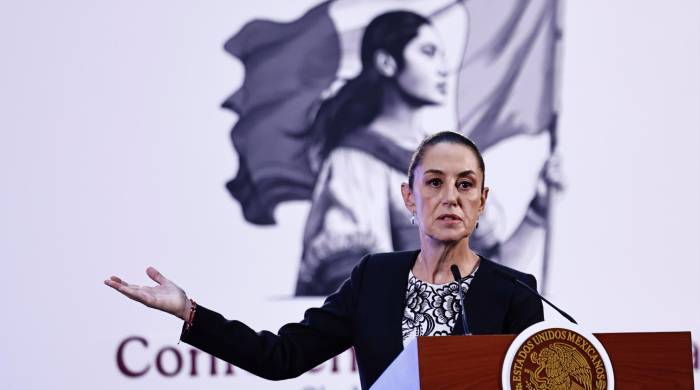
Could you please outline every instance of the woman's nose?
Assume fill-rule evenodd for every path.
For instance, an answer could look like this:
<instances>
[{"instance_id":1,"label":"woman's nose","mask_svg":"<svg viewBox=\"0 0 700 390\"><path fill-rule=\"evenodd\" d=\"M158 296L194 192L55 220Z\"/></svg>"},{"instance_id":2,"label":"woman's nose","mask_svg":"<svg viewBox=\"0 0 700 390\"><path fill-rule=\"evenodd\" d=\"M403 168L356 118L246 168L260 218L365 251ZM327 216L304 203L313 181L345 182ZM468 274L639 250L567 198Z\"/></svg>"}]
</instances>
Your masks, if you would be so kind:
<instances>
[{"instance_id":1,"label":"woman's nose","mask_svg":"<svg viewBox=\"0 0 700 390\"><path fill-rule=\"evenodd\" d=\"M456 205L458 201L458 192L456 187L454 186L445 186L444 192L443 195L443 204L448 205Z\"/></svg>"},{"instance_id":2,"label":"woman's nose","mask_svg":"<svg viewBox=\"0 0 700 390\"><path fill-rule=\"evenodd\" d=\"M439 77L445 78L450 75L449 74L449 68L447 62L446 56L443 54L439 56L437 67L437 73Z\"/></svg>"},{"instance_id":3,"label":"woman's nose","mask_svg":"<svg viewBox=\"0 0 700 390\"><path fill-rule=\"evenodd\" d=\"M438 66L438 75L441 77L445 78L449 75L449 71L446 60L444 59L442 60L441 60L439 65Z\"/></svg>"}]
</instances>

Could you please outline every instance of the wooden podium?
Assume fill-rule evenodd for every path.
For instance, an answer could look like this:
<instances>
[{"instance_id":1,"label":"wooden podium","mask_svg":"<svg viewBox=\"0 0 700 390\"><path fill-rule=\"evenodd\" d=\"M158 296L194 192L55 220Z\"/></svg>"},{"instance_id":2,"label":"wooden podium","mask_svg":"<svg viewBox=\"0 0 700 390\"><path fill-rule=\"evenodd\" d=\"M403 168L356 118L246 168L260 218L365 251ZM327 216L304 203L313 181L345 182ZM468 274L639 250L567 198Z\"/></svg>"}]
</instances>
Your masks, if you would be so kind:
<instances>
[{"instance_id":1,"label":"wooden podium","mask_svg":"<svg viewBox=\"0 0 700 390\"><path fill-rule=\"evenodd\" d=\"M374 390L402 389L501 389L501 371L506 353L515 335L420 337L410 343L385 371L370 389ZM690 332L662 332L658 333L606 333L594 334L606 350L611 360L617 389L689 389L693 389L693 370Z\"/></svg>"}]
</instances>

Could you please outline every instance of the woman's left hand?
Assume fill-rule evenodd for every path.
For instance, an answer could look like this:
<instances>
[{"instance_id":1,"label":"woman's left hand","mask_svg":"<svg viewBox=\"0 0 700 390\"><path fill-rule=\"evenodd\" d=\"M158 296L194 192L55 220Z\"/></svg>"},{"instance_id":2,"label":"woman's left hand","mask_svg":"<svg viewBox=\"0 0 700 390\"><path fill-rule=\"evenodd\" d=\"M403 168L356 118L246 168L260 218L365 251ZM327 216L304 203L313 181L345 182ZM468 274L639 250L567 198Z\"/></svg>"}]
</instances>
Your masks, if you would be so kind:
<instances>
[{"instance_id":1,"label":"woman's left hand","mask_svg":"<svg viewBox=\"0 0 700 390\"><path fill-rule=\"evenodd\" d=\"M561 157L555 152L546 160L539 174L536 192L529 206L528 215L531 220L543 223L547 219L549 205L548 202L548 195L550 190L555 191L563 191L564 187L563 173L561 167Z\"/></svg>"}]
</instances>

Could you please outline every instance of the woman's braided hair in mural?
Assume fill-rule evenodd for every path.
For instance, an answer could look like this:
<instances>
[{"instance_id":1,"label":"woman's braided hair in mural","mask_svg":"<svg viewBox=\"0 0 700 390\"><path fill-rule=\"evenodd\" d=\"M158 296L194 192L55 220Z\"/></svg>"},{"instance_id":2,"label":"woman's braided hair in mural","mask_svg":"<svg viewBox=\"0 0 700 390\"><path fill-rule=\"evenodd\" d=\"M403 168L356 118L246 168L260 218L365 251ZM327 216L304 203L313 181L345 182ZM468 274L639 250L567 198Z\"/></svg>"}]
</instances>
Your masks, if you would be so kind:
<instances>
[{"instance_id":1,"label":"woman's braided hair in mural","mask_svg":"<svg viewBox=\"0 0 700 390\"><path fill-rule=\"evenodd\" d=\"M374 64L376 52L382 49L393 57L397 65L397 74L404 69L405 63L403 52L407 44L418 35L418 30L422 25L431 24L427 18L409 11L395 11L383 14L372 20L366 28L362 39L361 50L362 71L358 76L350 80L333 96L322 103L309 131L321 146L321 155L324 159L333 149L337 147L345 136L353 131L366 126L379 115L382 109L383 91L386 83L396 83L395 79L387 77L379 73Z\"/></svg>"},{"instance_id":2,"label":"woman's braided hair in mural","mask_svg":"<svg viewBox=\"0 0 700 390\"><path fill-rule=\"evenodd\" d=\"M463 145L473 151L477 158L482 174L482 189L483 191L485 180L485 166L483 158L476 144L467 137L459 133L452 131L443 131L434 134L424 139L412 156L408 171L408 180L409 186L412 190L415 177L415 168L420 165L427 150L432 146L441 143L450 143Z\"/></svg>"}]
</instances>

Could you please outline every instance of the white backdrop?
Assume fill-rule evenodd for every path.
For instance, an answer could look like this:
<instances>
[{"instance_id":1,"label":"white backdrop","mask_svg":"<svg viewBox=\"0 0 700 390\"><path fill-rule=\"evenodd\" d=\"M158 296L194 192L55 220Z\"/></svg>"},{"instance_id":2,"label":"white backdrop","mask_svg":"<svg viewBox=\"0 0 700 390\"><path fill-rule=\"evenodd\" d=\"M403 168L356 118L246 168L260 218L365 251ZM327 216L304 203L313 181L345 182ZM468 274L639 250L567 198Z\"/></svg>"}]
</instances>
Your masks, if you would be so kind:
<instances>
[{"instance_id":1,"label":"white backdrop","mask_svg":"<svg viewBox=\"0 0 700 390\"><path fill-rule=\"evenodd\" d=\"M302 201L278 208L278 226L262 228L244 223L238 204L227 194L223 184L234 175L237 161L227 136L235 116L217 107L242 81L242 67L222 50L223 42L254 16L291 21L316 1L96 2L74 0L5 2L0 5L0 183L0 286L4 303L1 323L0 374L5 389L76 388L243 388L350 389L358 382L346 354L340 357L337 373L327 364L317 373L280 383L262 381L236 368L228 377L221 362L217 375L210 375L208 358L197 356L197 376L191 376L190 346L177 343L181 322L131 303L101 284L103 279L115 273L132 282L146 283L145 266L154 265L186 289L197 301L259 329L276 329L286 321L299 320L305 308L321 300L291 298L300 253L301 229L309 206ZM560 141L567 187L555 206L551 297L592 332L692 330L695 344L700 340L700 153L700 4L696 1L630 1L569 1L565 6ZM183 367L173 378L161 375L155 362L160 349L174 345L183 355ZM138 378L126 378L117 367L116 354L120 342L131 336L143 337L149 344L130 343L124 351L129 370L149 370ZM163 372L175 371L175 353L166 349L161 358Z\"/></svg>"}]
</instances>

